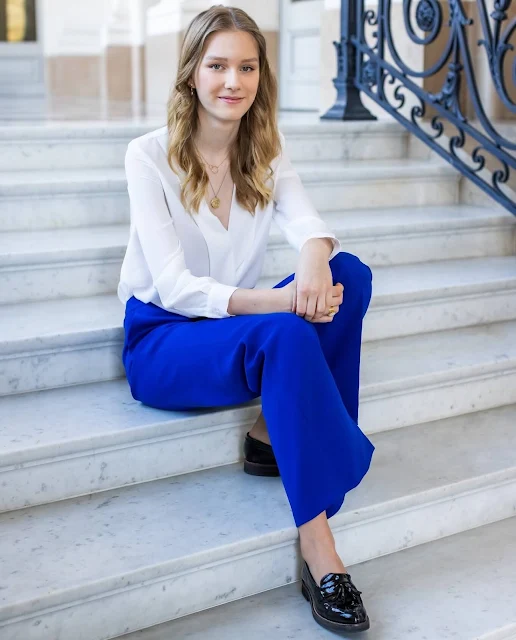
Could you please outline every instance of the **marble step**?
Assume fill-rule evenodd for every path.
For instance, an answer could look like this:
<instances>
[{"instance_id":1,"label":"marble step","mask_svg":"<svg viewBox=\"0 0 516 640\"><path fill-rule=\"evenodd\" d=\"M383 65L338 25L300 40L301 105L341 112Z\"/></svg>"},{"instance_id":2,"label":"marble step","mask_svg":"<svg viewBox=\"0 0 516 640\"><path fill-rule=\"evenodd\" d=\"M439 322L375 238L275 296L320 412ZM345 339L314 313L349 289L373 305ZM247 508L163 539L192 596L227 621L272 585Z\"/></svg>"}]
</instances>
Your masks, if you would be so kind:
<instances>
[{"instance_id":1,"label":"marble step","mask_svg":"<svg viewBox=\"0 0 516 640\"><path fill-rule=\"evenodd\" d=\"M509 256L420 263L373 268L373 297L364 323L363 342L418 334L424 340L421 334L460 327L480 325L507 320L516 319L516 256ZM277 280L265 279L258 285L273 287Z\"/></svg>"},{"instance_id":2,"label":"marble step","mask_svg":"<svg viewBox=\"0 0 516 640\"><path fill-rule=\"evenodd\" d=\"M355 254L372 267L457 258L514 254L516 249L516 218L507 213L478 207L452 206L370 210L343 212L330 212L322 215L341 240L344 250ZM80 297L116 292L129 232L126 224L52 230L3 232L0 236L0 304L68 297ZM270 236L269 246L262 272L264 277L279 281L283 275L295 271L298 254L286 242L275 224Z\"/></svg>"},{"instance_id":3,"label":"marble step","mask_svg":"<svg viewBox=\"0 0 516 640\"><path fill-rule=\"evenodd\" d=\"M40 301L1 306L0 319L0 395L113 379L124 375L121 359L124 307L114 293L96 296ZM365 320L363 341L369 341L508 320L515 318L515 257L498 257L378 268L374 269L373 299Z\"/></svg>"},{"instance_id":4,"label":"marble step","mask_svg":"<svg viewBox=\"0 0 516 640\"><path fill-rule=\"evenodd\" d=\"M126 182L123 169L90 169L85 170L31 171L5 172L0 175L0 231L26 230L126 223L129 219L129 208ZM397 159L390 160L298 162L296 167L310 198L319 211L350 210L384 206L386 200L391 207L404 206L437 206L458 204L459 198L459 173L443 162Z\"/></svg>"},{"instance_id":5,"label":"marble step","mask_svg":"<svg viewBox=\"0 0 516 640\"><path fill-rule=\"evenodd\" d=\"M125 153L129 141L163 125L162 122L79 121L45 121L47 122L20 123L0 126L0 171L27 171L123 167Z\"/></svg>"},{"instance_id":6,"label":"marble step","mask_svg":"<svg viewBox=\"0 0 516 640\"><path fill-rule=\"evenodd\" d=\"M105 168L123 167L125 151L130 140L163 126L164 122L143 120L139 122L122 121L100 122L85 122L55 121L51 122L0 126L0 171L14 171ZM408 134L397 122L389 120L374 122L322 122L316 116L287 114L279 118L279 128L285 134L291 157L295 160L311 159L316 160L401 158L406 157Z\"/></svg>"},{"instance_id":7,"label":"marble step","mask_svg":"<svg viewBox=\"0 0 516 640\"><path fill-rule=\"evenodd\" d=\"M259 399L242 405L192 411L161 411L143 405L132 398L127 381L122 379L3 397L0 403L0 456L1 494L0 511L20 508L80 495L237 462L241 456L242 439L260 413ZM362 430L370 434L465 414L472 420L475 412L516 402L516 321L471 329L464 329L365 343L362 352L360 423ZM69 368L73 374L82 362L78 359L79 364Z\"/></svg>"},{"instance_id":8,"label":"marble step","mask_svg":"<svg viewBox=\"0 0 516 640\"><path fill-rule=\"evenodd\" d=\"M120 358L123 337L123 306L115 295L109 295L6 305L0 319L0 355L4 366L0 373L0 395L115 378L124 374ZM514 257L455 262L375 269L375 292L364 326L364 341L419 333L514 318ZM479 283L475 278L476 274L483 278Z\"/></svg>"},{"instance_id":9,"label":"marble step","mask_svg":"<svg viewBox=\"0 0 516 640\"><path fill-rule=\"evenodd\" d=\"M366 636L379 640L512 640L516 637L516 580L513 568L516 564L516 516L385 556L354 565L351 570L353 581L361 591L371 622L371 629ZM174 637L183 640L239 640L244 637L248 640L284 640L289 637L298 640L329 640L333 636L313 621L310 608L300 594L300 582L270 591L127 635L122 640L169 640Z\"/></svg>"},{"instance_id":10,"label":"marble step","mask_svg":"<svg viewBox=\"0 0 516 640\"><path fill-rule=\"evenodd\" d=\"M129 206L126 181L123 170L106 168L91 170L23 171L4 172L0 177L0 231L32 231L40 229L59 229L69 227L83 227L87 225L111 225L129 222Z\"/></svg>"},{"instance_id":11,"label":"marble step","mask_svg":"<svg viewBox=\"0 0 516 640\"><path fill-rule=\"evenodd\" d=\"M297 533L280 478L257 478L244 475L239 465L222 467L0 515L3 548L9 552L0 554L0 635L3 640L103 640L290 583L298 578L299 558ZM513 407L476 415L377 434L372 437L376 449L371 469L358 488L349 494L341 511L331 521L338 548L349 566L512 516L516 507L516 467L513 453L516 445Z\"/></svg>"}]
</instances>

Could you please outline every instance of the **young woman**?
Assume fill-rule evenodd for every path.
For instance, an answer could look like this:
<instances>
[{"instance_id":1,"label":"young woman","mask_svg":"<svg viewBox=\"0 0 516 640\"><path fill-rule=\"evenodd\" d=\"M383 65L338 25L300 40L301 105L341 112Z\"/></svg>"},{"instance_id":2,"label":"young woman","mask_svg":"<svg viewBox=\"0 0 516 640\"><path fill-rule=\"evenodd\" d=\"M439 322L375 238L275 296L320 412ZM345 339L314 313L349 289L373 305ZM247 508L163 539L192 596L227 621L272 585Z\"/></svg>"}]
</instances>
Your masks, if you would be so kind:
<instances>
[{"instance_id":1,"label":"young woman","mask_svg":"<svg viewBox=\"0 0 516 640\"><path fill-rule=\"evenodd\" d=\"M194 18L185 35L175 84L168 105L168 125L130 142L125 158L131 209L130 238L122 267L118 294L125 307L123 360L133 397L155 408L177 410L230 405L261 397L263 411L244 441L245 471L257 475L281 475L299 534L303 560L302 593L311 603L314 618L325 627L344 632L368 629L369 621L360 596L336 550L328 519L341 508L346 493L359 484L369 468L374 447L357 425L361 325L371 297L371 270L356 257L340 250L340 244L313 207L285 151L285 142L277 127L277 85L267 60L265 39L255 23L243 10L215 5ZM272 218L299 254L296 271L271 289L254 289L261 272Z\"/></svg>"}]
</instances>

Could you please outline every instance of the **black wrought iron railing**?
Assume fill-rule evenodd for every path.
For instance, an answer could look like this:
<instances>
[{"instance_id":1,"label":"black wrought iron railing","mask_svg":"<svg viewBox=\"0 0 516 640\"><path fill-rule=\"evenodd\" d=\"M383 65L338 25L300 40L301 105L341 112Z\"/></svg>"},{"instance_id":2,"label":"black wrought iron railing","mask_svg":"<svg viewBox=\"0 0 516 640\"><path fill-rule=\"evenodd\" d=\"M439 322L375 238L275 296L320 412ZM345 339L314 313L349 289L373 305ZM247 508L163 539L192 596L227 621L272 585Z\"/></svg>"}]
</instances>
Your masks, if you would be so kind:
<instances>
[{"instance_id":1,"label":"black wrought iron railing","mask_svg":"<svg viewBox=\"0 0 516 640\"><path fill-rule=\"evenodd\" d=\"M499 118L493 116L485 106L486 97L494 99L507 120L508 128L516 132L516 64L515 47L510 41L516 31L516 14L510 0L495 0L489 15L485 0L478 0L466 3L461 0L419 0L417 4L411 0L402 0L403 28L410 49L424 47L420 69L411 61L404 60L396 45L393 29L393 0L375 0L373 8L364 8L364 0L341 0L341 40L334 43L337 51L337 76L333 81L338 94L334 106L320 118L344 120L376 119L362 103L362 95L367 95L420 139L516 216L516 142L500 130ZM479 66L482 70L483 91L479 90L477 75ZM483 68L477 61L484 55ZM486 75L490 85L486 88Z\"/></svg>"}]
</instances>

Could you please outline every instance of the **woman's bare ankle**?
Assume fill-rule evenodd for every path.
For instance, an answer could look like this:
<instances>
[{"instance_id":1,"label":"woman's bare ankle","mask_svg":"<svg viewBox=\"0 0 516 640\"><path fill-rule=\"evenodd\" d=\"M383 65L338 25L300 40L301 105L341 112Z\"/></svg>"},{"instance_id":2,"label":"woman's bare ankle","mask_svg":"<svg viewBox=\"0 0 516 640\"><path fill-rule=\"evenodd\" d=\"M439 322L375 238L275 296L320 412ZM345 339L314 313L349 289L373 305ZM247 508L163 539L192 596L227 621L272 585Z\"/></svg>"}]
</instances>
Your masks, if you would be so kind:
<instances>
[{"instance_id":1,"label":"woman's bare ankle","mask_svg":"<svg viewBox=\"0 0 516 640\"><path fill-rule=\"evenodd\" d=\"M266 422L261 411L255 423L249 432L250 436L258 440L267 444L271 444L268 432Z\"/></svg>"},{"instance_id":2,"label":"woman's bare ankle","mask_svg":"<svg viewBox=\"0 0 516 640\"><path fill-rule=\"evenodd\" d=\"M315 581L319 585L322 578L329 573L346 573L347 570L336 550L334 538L326 518L326 514L322 513L318 517L307 523L299 528L301 555L306 562Z\"/></svg>"},{"instance_id":3,"label":"woman's bare ankle","mask_svg":"<svg viewBox=\"0 0 516 640\"><path fill-rule=\"evenodd\" d=\"M314 553L302 552L303 559L305 560L317 585L320 585L321 579L329 573L346 573L347 569L335 549L320 549Z\"/></svg>"}]
</instances>

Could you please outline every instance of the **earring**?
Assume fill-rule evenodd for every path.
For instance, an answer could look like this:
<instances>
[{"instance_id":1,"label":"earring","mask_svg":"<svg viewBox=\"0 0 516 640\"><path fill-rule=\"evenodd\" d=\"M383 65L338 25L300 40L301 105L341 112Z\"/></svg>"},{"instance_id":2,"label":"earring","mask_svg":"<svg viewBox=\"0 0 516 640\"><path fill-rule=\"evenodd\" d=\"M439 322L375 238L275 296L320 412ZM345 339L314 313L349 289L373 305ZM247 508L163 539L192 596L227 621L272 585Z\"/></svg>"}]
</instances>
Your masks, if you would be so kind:
<instances>
[{"instance_id":1,"label":"earring","mask_svg":"<svg viewBox=\"0 0 516 640\"><path fill-rule=\"evenodd\" d=\"M190 86L191 94L192 97L194 94L194 87L192 86Z\"/></svg>"}]
</instances>

